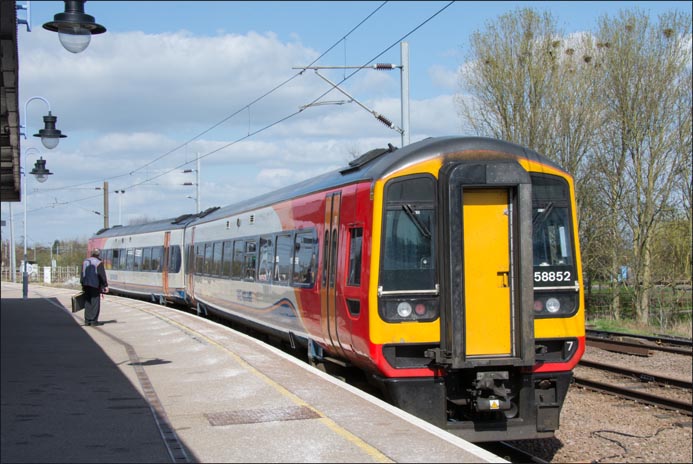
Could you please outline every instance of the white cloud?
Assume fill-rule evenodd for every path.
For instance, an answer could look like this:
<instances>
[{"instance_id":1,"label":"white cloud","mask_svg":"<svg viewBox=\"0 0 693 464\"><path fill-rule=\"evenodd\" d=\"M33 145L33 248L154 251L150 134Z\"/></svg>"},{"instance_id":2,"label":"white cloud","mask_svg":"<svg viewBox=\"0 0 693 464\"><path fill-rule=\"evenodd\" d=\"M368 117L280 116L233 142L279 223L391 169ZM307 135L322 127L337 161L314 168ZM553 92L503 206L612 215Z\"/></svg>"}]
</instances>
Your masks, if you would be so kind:
<instances>
[{"instance_id":1,"label":"white cloud","mask_svg":"<svg viewBox=\"0 0 693 464\"><path fill-rule=\"evenodd\" d=\"M356 104L313 106L281 122L329 89L329 85L308 71L246 109L246 105L298 72L291 67L309 64L318 54L292 36L289 42L281 42L274 33L221 34L211 37L200 37L184 31L162 34L109 32L109 40L95 40L80 56L63 52L53 34L37 28L30 34L20 34L21 103L35 94L47 97L58 120L57 127L69 136L53 151L41 150L54 176L38 189L30 177L29 210L40 208L30 219L40 218L45 227L31 229L31 239L43 243L91 235L103 226L103 218L92 211L103 211L103 182L109 181L110 224L143 217L158 219L194 211L195 186L182 186L184 182L195 182L195 173L183 174L183 169L195 169L195 156L200 156L201 207L228 205L345 166L351 159L375 147L401 146L401 136ZM364 70L342 85L344 89L366 105L401 126L399 71L388 73ZM427 136L456 133L455 113L451 95L411 101L412 142ZM33 102L28 110L29 131L35 131L46 111ZM324 100L347 100L343 94L333 90ZM21 146L41 146L32 137ZM127 191L121 198L111 193L118 188ZM330 78L342 80L336 71Z\"/></svg>"},{"instance_id":2,"label":"white cloud","mask_svg":"<svg viewBox=\"0 0 693 464\"><path fill-rule=\"evenodd\" d=\"M453 91L458 87L459 77L459 68L452 70L443 66L435 65L428 69L428 74L434 86L446 91Z\"/></svg>"}]
</instances>

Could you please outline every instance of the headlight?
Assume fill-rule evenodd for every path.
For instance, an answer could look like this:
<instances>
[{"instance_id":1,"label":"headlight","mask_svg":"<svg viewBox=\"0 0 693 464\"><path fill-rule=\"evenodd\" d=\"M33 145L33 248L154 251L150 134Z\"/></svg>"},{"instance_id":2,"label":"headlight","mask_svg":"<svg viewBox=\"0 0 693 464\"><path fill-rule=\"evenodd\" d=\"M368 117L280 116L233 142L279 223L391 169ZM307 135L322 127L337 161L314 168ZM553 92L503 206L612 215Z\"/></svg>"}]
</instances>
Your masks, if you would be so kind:
<instances>
[{"instance_id":1,"label":"headlight","mask_svg":"<svg viewBox=\"0 0 693 464\"><path fill-rule=\"evenodd\" d=\"M379 300L378 306L380 315L383 320L387 322L404 322L408 321L429 322L438 318L439 314L438 303L437 299L427 299L411 298L403 299L398 298L386 299L384 298Z\"/></svg>"},{"instance_id":2,"label":"headlight","mask_svg":"<svg viewBox=\"0 0 693 464\"><path fill-rule=\"evenodd\" d=\"M561 306L559 300L556 298L548 298L546 302L546 309L551 313L555 313L559 311Z\"/></svg>"},{"instance_id":3,"label":"headlight","mask_svg":"<svg viewBox=\"0 0 693 464\"><path fill-rule=\"evenodd\" d=\"M574 314L578 308L578 300L579 294L574 292L568 293L540 292L535 292L534 297L534 310L535 318L550 317L561 317L570 316Z\"/></svg>"},{"instance_id":4,"label":"headlight","mask_svg":"<svg viewBox=\"0 0 693 464\"><path fill-rule=\"evenodd\" d=\"M407 318L411 315L412 311L412 305L407 302L400 302L397 306L397 314L402 318Z\"/></svg>"}]
</instances>

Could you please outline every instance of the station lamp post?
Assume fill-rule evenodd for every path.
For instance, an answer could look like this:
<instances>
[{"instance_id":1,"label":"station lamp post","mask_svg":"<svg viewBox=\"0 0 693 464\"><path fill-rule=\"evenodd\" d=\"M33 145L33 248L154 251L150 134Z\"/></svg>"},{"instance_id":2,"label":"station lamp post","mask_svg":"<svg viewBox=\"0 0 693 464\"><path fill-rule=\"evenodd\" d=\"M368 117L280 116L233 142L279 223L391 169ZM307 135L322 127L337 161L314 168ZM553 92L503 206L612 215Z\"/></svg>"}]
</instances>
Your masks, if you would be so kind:
<instances>
[{"instance_id":1,"label":"station lamp post","mask_svg":"<svg viewBox=\"0 0 693 464\"><path fill-rule=\"evenodd\" d=\"M48 149L53 149L58 145L60 138L67 137L56 128L57 117L51 114L50 104L45 98L38 96L34 96L27 100L24 107L24 123L20 125L20 133L26 140L27 134L27 118L28 106L31 101L40 100L44 102L48 108L48 115L43 117L44 123L44 128L39 130L35 137L40 137L43 145ZM26 149L24 153L23 165L22 163L24 184L23 188L24 224L24 254L23 277L23 297L25 300L28 296L28 273L27 250L27 180L26 176L28 167L26 163L28 153L32 150L39 151L32 147ZM46 161L41 157L36 162L34 168L30 173L35 176L38 182L46 182L47 176L52 174L46 167Z\"/></svg>"},{"instance_id":2,"label":"station lamp post","mask_svg":"<svg viewBox=\"0 0 693 464\"><path fill-rule=\"evenodd\" d=\"M27 168L26 161L29 151L33 150L37 153L40 153L37 149L33 148L26 149L24 154L23 173L24 184L23 189L24 199L23 197L24 229L23 272L22 277L23 291L22 289L23 299L27 299L28 295L28 268L27 245L27 199L28 195L27 188L27 181L26 174ZM47 180L47 176L53 174L46 167L46 161L41 157L36 162L30 174L34 175L37 181L42 183Z\"/></svg>"},{"instance_id":3,"label":"station lamp post","mask_svg":"<svg viewBox=\"0 0 693 464\"><path fill-rule=\"evenodd\" d=\"M84 13L84 4L87 0L65 0L65 12L54 15L54 20L43 24L43 29L59 33L59 39L64 48L73 53L79 53L85 50L89 46L92 35L99 34L106 32L106 27L96 23L94 17Z\"/></svg>"},{"instance_id":4,"label":"station lamp post","mask_svg":"<svg viewBox=\"0 0 693 464\"><path fill-rule=\"evenodd\" d=\"M60 130L56 129L57 116L52 115L50 104L45 98L38 96L33 96L26 101L24 108L24 122L21 124L22 134L26 140L27 116L28 105L31 101L38 100L43 101L48 107L48 115L43 116L44 124L44 128L38 131L38 133L33 136L42 138L40 139L45 148L50 149L56 148L61 138L67 137L66 135L62 134Z\"/></svg>"}]
</instances>

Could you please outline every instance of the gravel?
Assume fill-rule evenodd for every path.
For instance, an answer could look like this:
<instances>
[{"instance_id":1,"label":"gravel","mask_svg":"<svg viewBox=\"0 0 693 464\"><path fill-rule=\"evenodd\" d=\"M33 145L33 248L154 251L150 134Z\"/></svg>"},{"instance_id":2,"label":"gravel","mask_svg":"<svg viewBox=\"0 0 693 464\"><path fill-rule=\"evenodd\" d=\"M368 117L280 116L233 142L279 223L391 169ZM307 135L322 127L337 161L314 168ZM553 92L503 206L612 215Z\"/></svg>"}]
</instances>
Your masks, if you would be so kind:
<instances>
[{"instance_id":1,"label":"gravel","mask_svg":"<svg viewBox=\"0 0 693 464\"><path fill-rule=\"evenodd\" d=\"M572 384L562 410L560 428L552 439L519 441L512 444L550 462L556 463L581 462L596 462L693 463L693 417L591 391ZM587 346L584 359L626 366L635 369L641 369L672 377L683 378L691 382L692 370L691 357L654 351L653 356L643 357L614 353ZM577 366L576 374L584 373L584 368Z\"/></svg>"}]
</instances>

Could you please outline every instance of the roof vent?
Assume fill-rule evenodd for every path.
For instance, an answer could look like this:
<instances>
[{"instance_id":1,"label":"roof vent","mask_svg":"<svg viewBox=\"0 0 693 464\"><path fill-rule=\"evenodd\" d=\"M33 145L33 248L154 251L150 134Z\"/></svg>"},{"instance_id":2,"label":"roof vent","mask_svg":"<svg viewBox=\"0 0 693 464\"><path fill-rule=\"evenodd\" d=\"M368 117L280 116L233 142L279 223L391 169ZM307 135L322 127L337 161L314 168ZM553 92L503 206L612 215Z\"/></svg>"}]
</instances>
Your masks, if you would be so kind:
<instances>
[{"instance_id":1,"label":"roof vent","mask_svg":"<svg viewBox=\"0 0 693 464\"><path fill-rule=\"evenodd\" d=\"M197 216L200 218L204 217L219 209L221 207L216 206L215 207L211 207L199 213Z\"/></svg>"},{"instance_id":2,"label":"roof vent","mask_svg":"<svg viewBox=\"0 0 693 464\"><path fill-rule=\"evenodd\" d=\"M181 223L192 216L194 216L191 214L184 214L174 219L171 223L172 224L179 224Z\"/></svg>"},{"instance_id":3,"label":"roof vent","mask_svg":"<svg viewBox=\"0 0 693 464\"><path fill-rule=\"evenodd\" d=\"M394 146L388 142L388 148L380 148L371 150L350 162L348 167L340 171L340 173L345 174L353 171L358 169L383 155L387 153L391 153L398 149Z\"/></svg>"}]
</instances>

